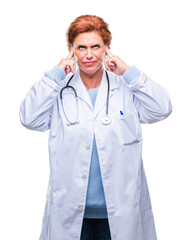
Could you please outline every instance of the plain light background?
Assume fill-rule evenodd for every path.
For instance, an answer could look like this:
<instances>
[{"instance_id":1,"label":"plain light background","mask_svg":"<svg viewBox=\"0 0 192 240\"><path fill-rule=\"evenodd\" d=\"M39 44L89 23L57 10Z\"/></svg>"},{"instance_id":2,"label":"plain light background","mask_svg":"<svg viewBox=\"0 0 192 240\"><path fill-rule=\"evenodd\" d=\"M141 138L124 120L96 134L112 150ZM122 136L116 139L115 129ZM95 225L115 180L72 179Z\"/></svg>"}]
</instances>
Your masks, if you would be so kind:
<instances>
[{"instance_id":1,"label":"plain light background","mask_svg":"<svg viewBox=\"0 0 192 240\"><path fill-rule=\"evenodd\" d=\"M47 191L49 172L48 145L48 132L44 133L27 130L20 123L18 111L20 104L30 87L43 76L44 72L55 66L67 53L65 34L70 23L78 16L84 14L95 14L102 17L109 25L113 37L111 51L130 65L135 65L149 76L168 90L173 106L173 113L164 121L150 125L142 125L144 142L143 147L143 157L153 208L158 239L163 240L171 240L192 239L191 225L192 221L192 196L191 192L192 178L192 143L191 138L192 132L191 121L192 117L191 110L192 100L191 96L192 80L191 68L192 62L192 38L191 29L192 17L190 0L164 0L158 1L154 0L114 1L89 1L35 0L31 1L17 0L18 1L8 0L0 3L0 73L1 79L0 108L1 112L0 123L1 150L0 151L0 239L7 240L11 239L28 240L39 239Z\"/></svg>"}]
</instances>

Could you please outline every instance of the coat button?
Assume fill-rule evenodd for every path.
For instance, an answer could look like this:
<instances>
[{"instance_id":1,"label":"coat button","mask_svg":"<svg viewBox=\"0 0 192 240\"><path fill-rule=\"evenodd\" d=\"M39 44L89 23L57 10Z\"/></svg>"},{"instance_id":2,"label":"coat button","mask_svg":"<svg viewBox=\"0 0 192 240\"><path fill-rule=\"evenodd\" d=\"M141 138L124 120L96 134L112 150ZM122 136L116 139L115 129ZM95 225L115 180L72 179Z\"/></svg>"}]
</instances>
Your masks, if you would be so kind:
<instances>
[{"instance_id":1,"label":"coat button","mask_svg":"<svg viewBox=\"0 0 192 240\"><path fill-rule=\"evenodd\" d=\"M91 148L90 144L89 146L88 144L86 147L86 150L90 150Z\"/></svg>"},{"instance_id":2,"label":"coat button","mask_svg":"<svg viewBox=\"0 0 192 240\"><path fill-rule=\"evenodd\" d=\"M101 149L102 151L106 151L107 150L106 147L102 147Z\"/></svg>"},{"instance_id":3,"label":"coat button","mask_svg":"<svg viewBox=\"0 0 192 240\"><path fill-rule=\"evenodd\" d=\"M87 177L88 176L84 175L83 174L82 179L86 179Z\"/></svg>"},{"instance_id":4,"label":"coat button","mask_svg":"<svg viewBox=\"0 0 192 240\"><path fill-rule=\"evenodd\" d=\"M79 212L83 211L83 206L79 206L78 209L78 211L81 211Z\"/></svg>"}]
</instances>

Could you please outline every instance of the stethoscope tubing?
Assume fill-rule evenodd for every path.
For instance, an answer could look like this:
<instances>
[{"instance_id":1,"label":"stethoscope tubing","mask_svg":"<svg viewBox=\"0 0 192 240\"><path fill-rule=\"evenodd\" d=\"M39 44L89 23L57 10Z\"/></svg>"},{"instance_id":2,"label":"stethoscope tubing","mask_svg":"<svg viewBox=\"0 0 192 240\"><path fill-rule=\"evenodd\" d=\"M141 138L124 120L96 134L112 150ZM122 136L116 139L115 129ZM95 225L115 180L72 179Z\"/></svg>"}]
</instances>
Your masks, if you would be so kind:
<instances>
[{"instance_id":1,"label":"stethoscope tubing","mask_svg":"<svg viewBox=\"0 0 192 240\"><path fill-rule=\"evenodd\" d=\"M77 118L75 122L71 122L67 116L64 110L63 108L63 110L66 117L68 121L68 124L66 125L73 125L77 123L79 123L78 118L78 96L76 91L74 87L69 85L69 84L74 76L74 74L73 74L68 81L66 85L66 86L63 87L60 91L60 98L62 102L62 94L64 90L68 88L72 89L73 93L74 92L76 100L77 106ZM109 77L107 71L105 70L107 81L108 86L107 91L106 109L105 116L101 118L103 119L101 120L103 124L107 125L111 123L111 120L108 115L109 105L109 98L110 86Z\"/></svg>"},{"instance_id":2,"label":"stethoscope tubing","mask_svg":"<svg viewBox=\"0 0 192 240\"><path fill-rule=\"evenodd\" d=\"M73 89L75 88L69 85L69 84L72 79L74 76L74 74L73 74L68 81L66 85L66 86L63 87L60 91L60 98L62 101L62 96L63 90L68 89L66 88L71 88L73 91L75 95L76 98L77 96L77 94L75 89Z\"/></svg>"}]
</instances>

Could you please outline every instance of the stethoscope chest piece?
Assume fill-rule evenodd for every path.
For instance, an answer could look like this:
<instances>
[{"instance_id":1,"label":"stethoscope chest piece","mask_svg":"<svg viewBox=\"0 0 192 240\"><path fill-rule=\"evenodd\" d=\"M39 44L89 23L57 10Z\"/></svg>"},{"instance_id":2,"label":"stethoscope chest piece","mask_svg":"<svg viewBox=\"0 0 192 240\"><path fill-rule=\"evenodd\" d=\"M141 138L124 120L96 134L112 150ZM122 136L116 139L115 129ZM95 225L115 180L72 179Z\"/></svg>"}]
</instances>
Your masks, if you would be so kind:
<instances>
[{"instance_id":1,"label":"stethoscope chest piece","mask_svg":"<svg viewBox=\"0 0 192 240\"><path fill-rule=\"evenodd\" d=\"M101 122L105 125L109 125L111 122L111 120L109 116L108 115L104 115L101 119Z\"/></svg>"}]
</instances>

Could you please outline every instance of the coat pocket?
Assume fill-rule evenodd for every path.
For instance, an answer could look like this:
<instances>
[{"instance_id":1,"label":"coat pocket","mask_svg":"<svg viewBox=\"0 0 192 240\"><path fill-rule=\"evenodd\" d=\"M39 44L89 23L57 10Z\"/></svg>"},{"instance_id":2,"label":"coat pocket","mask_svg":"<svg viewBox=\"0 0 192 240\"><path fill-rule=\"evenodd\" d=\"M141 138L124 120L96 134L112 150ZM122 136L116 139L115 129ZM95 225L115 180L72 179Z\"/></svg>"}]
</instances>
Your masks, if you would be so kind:
<instances>
[{"instance_id":1,"label":"coat pocket","mask_svg":"<svg viewBox=\"0 0 192 240\"><path fill-rule=\"evenodd\" d=\"M140 142L142 140L141 133L140 125L137 119L133 114L129 113L124 113L126 114L120 115L119 120L120 129L122 140L123 138L123 144L125 145L129 145Z\"/></svg>"}]
</instances>

